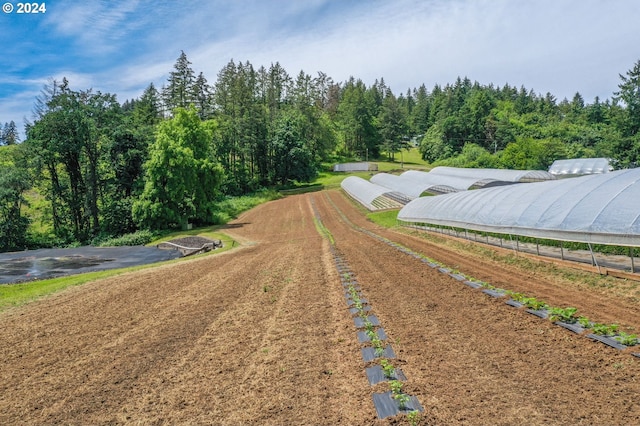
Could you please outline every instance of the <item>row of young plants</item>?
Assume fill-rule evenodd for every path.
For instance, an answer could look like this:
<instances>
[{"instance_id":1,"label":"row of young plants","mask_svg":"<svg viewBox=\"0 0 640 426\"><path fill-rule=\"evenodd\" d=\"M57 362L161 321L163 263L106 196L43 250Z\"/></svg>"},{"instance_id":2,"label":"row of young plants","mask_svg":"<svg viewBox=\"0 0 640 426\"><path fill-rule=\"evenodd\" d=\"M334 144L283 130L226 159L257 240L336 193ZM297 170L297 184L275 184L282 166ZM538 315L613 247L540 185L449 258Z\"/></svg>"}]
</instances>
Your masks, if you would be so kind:
<instances>
[{"instance_id":1,"label":"row of young plants","mask_svg":"<svg viewBox=\"0 0 640 426\"><path fill-rule=\"evenodd\" d=\"M350 305L354 307L355 313L362 321L364 332L368 339L386 381L388 382L391 398L395 401L400 412L406 412L407 418L411 425L417 425L420 421L420 411L410 406L411 396L403 391L403 382L398 379L396 368L389 359L385 357L386 343L379 337L376 326L370 321L371 311L367 301L361 297L361 293L354 283L354 281L349 273L343 272L342 278L343 284L346 289L346 298L350 301Z\"/></svg>"},{"instance_id":2,"label":"row of young plants","mask_svg":"<svg viewBox=\"0 0 640 426\"><path fill-rule=\"evenodd\" d=\"M568 324L578 324L586 331L590 331L597 335L609 337L626 346L635 346L640 343L637 334L630 334L620 330L618 324L609 324L593 322L587 317L582 315L578 315L578 309L574 307L567 307L563 308L551 306L545 302L534 297L530 297L520 293L508 290L496 289L497 290L502 291L514 301L527 308L539 311L543 311L547 313L547 317L550 321ZM496 288L486 283L479 283L484 287L495 289Z\"/></svg>"},{"instance_id":3,"label":"row of young plants","mask_svg":"<svg viewBox=\"0 0 640 426\"><path fill-rule=\"evenodd\" d=\"M387 241L391 245L406 253L419 258L430 266L448 274L459 281L464 281L491 291L499 295L508 296L519 305L536 312L540 317L545 318L555 323L570 324L578 324L584 329L581 331L590 331L595 335L610 338L625 346L635 346L640 344L640 340L637 334L630 334L620 330L618 324L608 324L595 322L583 315L579 315L576 307L554 307L543 301L517 292L496 287L488 283L474 279L454 270L449 269L443 264L435 260L414 252L409 249L370 232L365 232L383 241Z\"/></svg>"},{"instance_id":4,"label":"row of young plants","mask_svg":"<svg viewBox=\"0 0 640 426\"><path fill-rule=\"evenodd\" d=\"M577 313L577 308L573 307L560 308L552 306L543 301L512 291L498 288L488 283L471 278L457 271L452 270L441 263L390 240L358 226L349 221L334 204L343 218L350 226L403 252L422 261L431 267L448 274L459 281L475 284L474 287L481 287L504 296L508 296L518 304L538 313L540 317L545 318L555 323L566 324L579 324L583 330L593 332L588 337L599 336L610 339L626 347L636 346L640 344L640 340L637 334L632 334L619 330L619 325L594 322L590 319ZM640 358L640 353L634 355ZM598 339L604 343L608 341Z\"/></svg>"},{"instance_id":5,"label":"row of young plants","mask_svg":"<svg viewBox=\"0 0 640 426\"><path fill-rule=\"evenodd\" d=\"M314 212L314 220L316 227L321 235L329 240L331 249L337 269L346 292L345 293L349 306L353 308L352 312L361 320L364 332L374 350L374 354L389 386L391 397L396 403L400 412L406 412L407 419L411 425L418 425L421 419L420 410L408 407L412 397L402 391L403 383L398 378L396 367L385 356L386 345L378 334L376 325L370 320L371 308L367 300L363 298L358 284L344 259L338 252L333 236L323 223L312 199L311 201ZM333 205L346 222L350 223L338 208Z\"/></svg>"}]
</instances>

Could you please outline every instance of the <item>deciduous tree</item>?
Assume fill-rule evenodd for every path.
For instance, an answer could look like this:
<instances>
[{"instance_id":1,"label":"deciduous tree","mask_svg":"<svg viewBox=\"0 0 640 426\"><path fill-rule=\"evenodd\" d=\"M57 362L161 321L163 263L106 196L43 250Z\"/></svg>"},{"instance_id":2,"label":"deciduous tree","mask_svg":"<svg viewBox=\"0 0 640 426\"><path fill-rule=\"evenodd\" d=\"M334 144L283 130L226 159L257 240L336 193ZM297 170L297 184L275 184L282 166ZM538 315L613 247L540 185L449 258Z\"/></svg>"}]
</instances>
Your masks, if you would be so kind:
<instances>
[{"instance_id":1,"label":"deciduous tree","mask_svg":"<svg viewBox=\"0 0 640 426\"><path fill-rule=\"evenodd\" d=\"M163 229L184 226L191 221L201 224L212 222L218 190L221 181L222 171L212 158L211 141L215 125L213 121L202 122L198 116L195 107L189 109L177 108L173 118L163 122L158 126L154 143L149 147L149 158L145 165L145 186L139 200L133 204L133 217L140 226L153 229Z\"/></svg>"}]
</instances>

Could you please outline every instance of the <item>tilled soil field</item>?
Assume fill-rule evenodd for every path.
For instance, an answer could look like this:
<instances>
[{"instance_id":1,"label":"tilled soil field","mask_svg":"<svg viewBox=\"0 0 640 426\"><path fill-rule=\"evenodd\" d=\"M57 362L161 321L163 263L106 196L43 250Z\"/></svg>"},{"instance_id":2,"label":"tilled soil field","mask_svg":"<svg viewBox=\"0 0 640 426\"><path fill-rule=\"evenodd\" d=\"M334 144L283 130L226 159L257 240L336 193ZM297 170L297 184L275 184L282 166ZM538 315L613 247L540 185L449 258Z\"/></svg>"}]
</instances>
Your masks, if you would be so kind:
<instances>
[{"instance_id":1,"label":"tilled soil field","mask_svg":"<svg viewBox=\"0 0 640 426\"><path fill-rule=\"evenodd\" d=\"M335 260L336 253L346 263L385 332L396 357L391 361L407 375L403 390L417 398L423 408L420 424L444 425L535 424L572 425L640 425L640 359L631 355L632 349L620 351L571 332L471 288L364 232L361 228L497 286L524 292L558 306L575 306L592 319L640 328L638 304L611 291L542 276L488 259L471 258L418 237L380 228L367 221L359 210L338 190L294 196L265 204L241 216L226 231L242 244L239 248L93 282L0 314L0 424L173 424L360 425L409 424L405 415L380 419L371 396L388 391L388 383L370 385L364 370L378 361L365 361L361 352L368 344L359 342ZM316 224L331 234L322 236Z\"/></svg>"}]
</instances>

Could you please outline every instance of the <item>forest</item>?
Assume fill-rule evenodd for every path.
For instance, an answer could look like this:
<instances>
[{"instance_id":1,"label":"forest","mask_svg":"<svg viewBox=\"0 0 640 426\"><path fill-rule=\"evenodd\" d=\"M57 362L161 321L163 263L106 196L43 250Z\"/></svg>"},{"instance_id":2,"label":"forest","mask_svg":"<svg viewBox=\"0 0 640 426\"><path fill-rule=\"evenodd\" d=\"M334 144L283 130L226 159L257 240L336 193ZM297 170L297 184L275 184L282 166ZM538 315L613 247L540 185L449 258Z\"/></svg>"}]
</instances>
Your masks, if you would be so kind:
<instances>
[{"instance_id":1,"label":"forest","mask_svg":"<svg viewBox=\"0 0 640 426\"><path fill-rule=\"evenodd\" d=\"M589 105L578 92L570 99L557 100L550 92L542 95L524 87L484 85L464 77L446 85L422 86L395 95L381 77L369 86L354 77L339 83L324 73L291 75L278 63L256 68L248 62L231 61L219 71L212 85L202 72L196 73L182 51L162 88L150 83L139 98L119 102L115 94L73 88L68 80L50 81L35 100L32 120L26 124L23 142L13 121L0 126L0 251L91 243L145 230L153 231L220 223L219 206L222 200L268 189L280 189L311 181L335 161L393 159L402 150L417 146L424 160L433 165L522 169L547 169L556 158L609 157L616 168L635 167L640 159L640 60L620 77L619 90L606 100L596 98Z\"/></svg>"}]
</instances>

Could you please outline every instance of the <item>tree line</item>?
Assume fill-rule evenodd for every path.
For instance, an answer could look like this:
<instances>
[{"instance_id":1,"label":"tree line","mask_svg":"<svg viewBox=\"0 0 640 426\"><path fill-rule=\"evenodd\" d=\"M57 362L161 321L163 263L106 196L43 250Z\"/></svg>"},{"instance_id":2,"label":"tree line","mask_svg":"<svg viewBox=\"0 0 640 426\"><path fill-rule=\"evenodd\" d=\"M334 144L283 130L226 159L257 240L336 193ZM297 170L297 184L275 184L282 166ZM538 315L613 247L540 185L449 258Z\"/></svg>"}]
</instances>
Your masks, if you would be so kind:
<instances>
[{"instance_id":1,"label":"tree line","mask_svg":"<svg viewBox=\"0 0 640 426\"><path fill-rule=\"evenodd\" d=\"M320 71L314 77L302 71L292 77L278 62L267 68L231 60L218 73L212 85L201 71L197 75L183 51L162 88L150 84L139 98L118 102L115 94L73 89L67 80L49 82L35 102L33 119L25 128L26 139L20 143L13 124L3 126L0 153L0 251L55 244L86 243L143 229L160 229L216 223L217 203L226 197L247 194L262 189L312 181L324 164L337 159L390 159L413 143L429 163L460 166L546 169L555 159L578 157L609 157L620 167L635 166L640 154L640 60L624 75L612 99L587 104L580 94L559 102L549 93L543 96L523 87L483 85L465 78L427 90L425 84L395 96L382 77L369 87L353 77L339 84Z\"/></svg>"}]
</instances>

